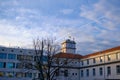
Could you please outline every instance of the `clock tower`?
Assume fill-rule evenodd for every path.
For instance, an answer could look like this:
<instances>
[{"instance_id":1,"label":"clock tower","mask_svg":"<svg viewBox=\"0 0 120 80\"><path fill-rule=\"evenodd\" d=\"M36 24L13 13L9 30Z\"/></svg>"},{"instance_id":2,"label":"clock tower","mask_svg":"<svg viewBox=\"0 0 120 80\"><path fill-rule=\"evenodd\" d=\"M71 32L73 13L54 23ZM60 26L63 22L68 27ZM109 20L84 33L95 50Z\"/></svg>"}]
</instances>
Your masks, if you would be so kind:
<instances>
[{"instance_id":1,"label":"clock tower","mask_svg":"<svg viewBox=\"0 0 120 80\"><path fill-rule=\"evenodd\" d=\"M62 43L62 47L61 52L66 53L75 53L76 49L76 44L74 40L66 39L68 40L66 40Z\"/></svg>"}]
</instances>

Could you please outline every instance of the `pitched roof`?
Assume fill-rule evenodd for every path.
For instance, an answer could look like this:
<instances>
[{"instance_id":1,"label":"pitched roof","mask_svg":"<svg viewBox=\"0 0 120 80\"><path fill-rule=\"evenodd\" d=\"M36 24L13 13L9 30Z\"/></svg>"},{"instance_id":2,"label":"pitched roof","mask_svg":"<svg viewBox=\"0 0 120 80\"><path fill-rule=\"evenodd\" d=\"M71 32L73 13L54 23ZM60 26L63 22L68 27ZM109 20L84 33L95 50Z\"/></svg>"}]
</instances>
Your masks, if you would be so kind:
<instances>
[{"instance_id":1,"label":"pitched roof","mask_svg":"<svg viewBox=\"0 0 120 80\"><path fill-rule=\"evenodd\" d=\"M105 54L109 52L115 51L116 50L120 50L120 46L119 46L112 48L101 51L90 54L83 56L83 58L87 58L93 56L100 55L101 54Z\"/></svg>"},{"instance_id":2,"label":"pitched roof","mask_svg":"<svg viewBox=\"0 0 120 80\"><path fill-rule=\"evenodd\" d=\"M66 39L68 40L66 40L61 44L66 43L71 43L76 44L74 40Z\"/></svg>"},{"instance_id":3,"label":"pitched roof","mask_svg":"<svg viewBox=\"0 0 120 80\"><path fill-rule=\"evenodd\" d=\"M74 59L78 59L82 58L82 55L78 54L65 53L59 52L61 53L56 54L55 57L62 58L67 58Z\"/></svg>"},{"instance_id":4,"label":"pitched roof","mask_svg":"<svg viewBox=\"0 0 120 80\"><path fill-rule=\"evenodd\" d=\"M79 54L75 54L67 53L63 53L61 52L55 55L55 57L61 58L65 58L76 59L80 59L89 58L89 57L98 55L102 54L106 54L106 53L118 50L120 50L120 46L118 46L113 48L112 48L101 51L90 54L83 56Z\"/></svg>"}]
</instances>

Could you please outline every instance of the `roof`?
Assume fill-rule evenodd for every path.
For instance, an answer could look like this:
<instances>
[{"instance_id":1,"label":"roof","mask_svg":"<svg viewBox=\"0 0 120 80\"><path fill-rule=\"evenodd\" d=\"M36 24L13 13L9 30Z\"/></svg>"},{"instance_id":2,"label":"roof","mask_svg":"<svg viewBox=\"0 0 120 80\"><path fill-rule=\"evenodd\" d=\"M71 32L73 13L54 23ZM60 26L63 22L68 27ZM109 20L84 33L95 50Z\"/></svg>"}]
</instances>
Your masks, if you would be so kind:
<instances>
[{"instance_id":1,"label":"roof","mask_svg":"<svg viewBox=\"0 0 120 80\"><path fill-rule=\"evenodd\" d=\"M66 40L61 44L66 43L71 43L76 44L74 40L66 39L68 40Z\"/></svg>"},{"instance_id":2,"label":"roof","mask_svg":"<svg viewBox=\"0 0 120 80\"><path fill-rule=\"evenodd\" d=\"M118 46L113 48L112 48L101 51L90 54L83 56L83 58L87 58L93 56L99 55L102 54L106 54L106 53L118 50L120 50L120 46Z\"/></svg>"},{"instance_id":3,"label":"roof","mask_svg":"<svg viewBox=\"0 0 120 80\"><path fill-rule=\"evenodd\" d=\"M56 54L55 57L62 58L67 58L74 59L78 59L82 58L82 55L78 54L65 53L59 52L61 53Z\"/></svg>"},{"instance_id":4,"label":"roof","mask_svg":"<svg viewBox=\"0 0 120 80\"><path fill-rule=\"evenodd\" d=\"M59 52L61 53L56 54L55 57L61 58L65 58L76 59L80 59L89 58L89 57L103 54L107 54L108 52L117 51L115 50L120 50L120 46L119 46L112 48L101 51L90 54L83 56L79 54L65 53Z\"/></svg>"}]
</instances>

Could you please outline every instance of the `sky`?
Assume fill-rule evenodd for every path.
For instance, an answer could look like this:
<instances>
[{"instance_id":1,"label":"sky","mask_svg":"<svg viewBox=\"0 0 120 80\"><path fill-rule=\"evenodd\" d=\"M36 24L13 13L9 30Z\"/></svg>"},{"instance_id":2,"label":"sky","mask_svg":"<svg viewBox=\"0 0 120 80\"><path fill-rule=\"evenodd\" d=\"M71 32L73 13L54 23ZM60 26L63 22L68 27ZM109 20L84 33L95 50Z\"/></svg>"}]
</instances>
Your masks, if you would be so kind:
<instances>
[{"instance_id":1,"label":"sky","mask_svg":"<svg viewBox=\"0 0 120 80\"><path fill-rule=\"evenodd\" d=\"M0 0L0 45L2 46L13 47L17 46L22 47L30 47L32 44L32 40L38 37L43 38L54 38L57 43L59 44L66 39L68 39L70 35L72 40L74 38L75 42L76 40L77 51L76 53L84 55L88 54L107 49L118 46L120 46L120 0Z\"/></svg>"}]
</instances>

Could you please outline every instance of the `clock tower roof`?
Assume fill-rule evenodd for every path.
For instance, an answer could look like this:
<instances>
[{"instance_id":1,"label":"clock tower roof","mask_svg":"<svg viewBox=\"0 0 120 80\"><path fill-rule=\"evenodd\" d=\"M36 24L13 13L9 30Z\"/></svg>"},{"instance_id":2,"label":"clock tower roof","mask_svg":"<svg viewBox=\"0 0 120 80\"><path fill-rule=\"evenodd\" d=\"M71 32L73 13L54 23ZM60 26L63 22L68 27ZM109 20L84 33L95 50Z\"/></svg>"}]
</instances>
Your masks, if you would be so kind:
<instances>
[{"instance_id":1,"label":"clock tower roof","mask_svg":"<svg viewBox=\"0 0 120 80\"><path fill-rule=\"evenodd\" d=\"M68 39L66 40L61 44L68 43L76 44L75 41Z\"/></svg>"}]
</instances>

